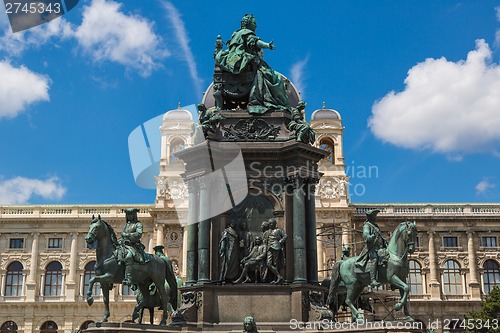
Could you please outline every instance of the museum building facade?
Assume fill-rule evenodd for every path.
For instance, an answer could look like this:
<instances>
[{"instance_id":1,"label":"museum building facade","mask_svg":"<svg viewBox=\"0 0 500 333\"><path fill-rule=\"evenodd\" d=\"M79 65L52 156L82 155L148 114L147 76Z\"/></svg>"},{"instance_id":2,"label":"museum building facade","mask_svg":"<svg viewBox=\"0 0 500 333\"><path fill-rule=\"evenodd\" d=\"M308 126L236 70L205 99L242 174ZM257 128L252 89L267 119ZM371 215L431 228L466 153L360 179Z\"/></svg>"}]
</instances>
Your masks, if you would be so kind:
<instances>
[{"instance_id":1,"label":"museum building facade","mask_svg":"<svg viewBox=\"0 0 500 333\"><path fill-rule=\"evenodd\" d=\"M90 279L95 273L95 249L84 240L93 215L99 215L119 233L125 222L125 208L139 207L138 217L144 226L142 241L146 246L147 252L153 253L153 247L160 244L165 246L165 252L172 261L176 274L186 280L187 247L188 189L181 176L184 171L184 163L175 157L175 153L193 144L191 135L193 118L190 112L179 108L165 113L160 129L162 138L160 168L156 181L157 186L155 203L151 205L0 205L0 332L60 332L71 333L101 319L104 312L99 287L95 286L93 292L97 301L91 306L87 306L85 293ZM386 238L401 221L416 221L418 232L416 252L410 256L409 282L411 287L410 308L412 315L426 323L430 321L460 318L466 313L479 308L482 300L494 286L500 286L500 204L472 203L453 204L449 203L349 203L349 178L346 173L342 141L344 127L339 113L324 106L311 114L310 125L316 132L315 146L328 151L328 156L319 162L318 169L323 175L315 186L317 237L316 241L319 281L328 277L328 269L342 256L342 247L349 247L352 255L358 254L364 245L361 233L366 211L380 209L378 222ZM136 299L134 293L129 287L116 284L109 297L112 311L111 321L124 321L129 319ZM268 195L270 208L280 205L279 195ZM280 216L276 216L279 228L285 228L280 223ZM376 299L381 302L391 302L384 299Z\"/></svg>"}]
</instances>

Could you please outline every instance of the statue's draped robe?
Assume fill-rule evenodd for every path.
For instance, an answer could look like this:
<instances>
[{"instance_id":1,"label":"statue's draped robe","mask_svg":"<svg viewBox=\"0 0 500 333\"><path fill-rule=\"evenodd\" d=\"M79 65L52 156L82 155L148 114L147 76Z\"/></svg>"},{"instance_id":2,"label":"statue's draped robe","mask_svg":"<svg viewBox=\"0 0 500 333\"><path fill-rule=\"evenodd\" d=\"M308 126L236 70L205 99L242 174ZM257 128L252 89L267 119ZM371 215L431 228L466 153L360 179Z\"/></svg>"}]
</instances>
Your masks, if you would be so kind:
<instances>
[{"instance_id":1,"label":"statue's draped robe","mask_svg":"<svg viewBox=\"0 0 500 333\"><path fill-rule=\"evenodd\" d=\"M260 40L251 29L241 28L233 33L231 39L227 44L229 50L224 50L218 53L216 57L216 62L225 70L235 75L245 72L255 72L255 76L250 93L247 109L250 114L262 114L270 110L277 110L282 111L286 110L290 111L290 106L281 75L273 71L270 67L259 55L260 49L256 44Z\"/></svg>"},{"instance_id":2,"label":"statue's draped robe","mask_svg":"<svg viewBox=\"0 0 500 333\"><path fill-rule=\"evenodd\" d=\"M239 240L238 233L233 228L229 227L225 229L222 237L219 244L220 251L221 251L223 260L222 264L221 281L234 279L238 278L239 268Z\"/></svg>"}]
</instances>

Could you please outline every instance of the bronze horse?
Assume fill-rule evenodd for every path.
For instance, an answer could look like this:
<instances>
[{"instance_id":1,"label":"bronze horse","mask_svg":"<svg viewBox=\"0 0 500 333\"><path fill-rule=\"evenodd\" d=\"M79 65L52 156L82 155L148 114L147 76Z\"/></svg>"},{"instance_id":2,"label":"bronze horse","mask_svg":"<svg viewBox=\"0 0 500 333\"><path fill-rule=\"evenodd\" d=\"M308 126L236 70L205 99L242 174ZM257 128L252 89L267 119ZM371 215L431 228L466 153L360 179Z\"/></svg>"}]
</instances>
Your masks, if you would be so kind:
<instances>
[{"instance_id":1,"label":"bronze horse","mask_svg":"<svg viewBox=\"0 0 500 333\"><path fill-rule=\"evenodd\" d=\"M96 275L90 279L87 295L87 304L92 305L94 301L92 294L93 285L98 281L101 287L105 309L104 317L101 322L107 322L110 315L109 304L109 292L114 283L120 284L124 277L125 265L119 263L115 254L115 250L119 246L115 232L111 226L99 216L95 219L93 215L88 233L85 239L87 243L97 242L96 254L97 260L95 267ZM147 294L151 283L155 284L160 295L162 303L163 313L160 325L166 325L166 320L168 315L167 311L169 300L175 310L177 307L177 285L176 278L171 265L168 265L164 258L152 255L150 261L144 264L134 263L132 274L132 283L137 285L143 294ZM166 280L170 288L170 296L167 292L164 285Z\"/></svg>"},{"instance_id":2,"label":"bronze horse","mask_svg":"<svg viewBox=\"0 0 500 333\"><path fill-rule=\"evenodd\" d=\"M386 266L379 266L378 271L378 281L384 284L389 284L400 291L401 297L400 301L396 304L394 309L397 310L404 308L404 314L408 316L408 320L413 321L407 305L407 300L410 289L406 281L409 270L408 261L408 254L415 252L415 241L417 234L415 222L402 222L395 230L389 242L387 249L390 255ZM337 261L332 268L332 276L326 305L331 306L339 303L336 301L339 285L342 281L346 288L345 303L351 310L353 321L356 321L361 318L360 314L353 303L357 300L365 286L370 285L370 280L369 273L356 274L354 269L357 257L352 257L344 261Z\"/></svg>"}]
</instances>

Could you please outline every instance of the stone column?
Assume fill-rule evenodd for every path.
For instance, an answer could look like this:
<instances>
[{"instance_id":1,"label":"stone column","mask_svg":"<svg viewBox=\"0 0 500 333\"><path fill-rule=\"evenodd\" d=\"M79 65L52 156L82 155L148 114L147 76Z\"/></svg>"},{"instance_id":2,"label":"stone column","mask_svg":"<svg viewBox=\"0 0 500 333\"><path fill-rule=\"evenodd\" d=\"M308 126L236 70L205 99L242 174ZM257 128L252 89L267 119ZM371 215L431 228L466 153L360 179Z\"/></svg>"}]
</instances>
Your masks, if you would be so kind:
<instances>
[{"instance_id":1,"label":"stone column","mask_svg":"<svg viewBox=\"0 0 500 333\"><path fill-rule=\"evenodd\" d=\"M1 274L0 278L1 282L0 296L5 296L5 292L6 276L6 271L1 270Z\"/></svg>"},{"instance_id":2,"label":"stone column","mask_svg":"<svg viewBox=\"0 0 500 333\"><path fill-rule=\"evenodd\" d=\"M470 230L467 231L468 239L468 256L470 276L470 280L469 284L471 299L480 300L481 296L480 284L477 278L478 274L477 275L476 259L474 241L474 232Z\"/></svg>"},{"instance_id":3,"label":"stone column","mask_svg":"<svg viewBox=\"0 0 500 333\"><path fill-rule=\"evenodd\" d=\"M152 233L148 233L148 253L153 253L154 249L153 251L154 244L153 242L153 238L151 234Z\"/></svg>"},{"instance_id":4,"label":"stone column","mask_svg":"<svg viewBox=\"0 0 500 333\"><path fill-rule=\"evenodd\" d=\"M73 232L72 234L71 232L72 238L70 248L70 262L68 279L68 283L75 283L75 279L78 263L78 255L77 248L78 238L78 234L77 232Z\"/></svg>"},{"instance_id":5,"label":"stone column","mask_svg":"<svg viewBox=\"0 0 500 333\"><path fill-rule=\"evenodd\" d=\"M189 226L185 225L182 228L183 232L183 236L182 253L182 257L181 276L186 279L187 269L187 257L188 237L188 227Z\"/></svg>"},{"instance_id":6,"label":"stone column","mask_svg":"<svg viewBox=\"0 0 500 333\"><path fill-rule=\"evenodd\" d=\"M32 302L36 301L36 280L38 268L38 249L39 237L40 233L37 232L32 233L33 239L31 253L31 257L30 270L26 284L26 299L28 302ZM42 286L39 288L43 288L43 284Z\"/></svg>"},{"instance_id":7,"label":"stone column","mask_svg":"<svg viewBox=\"0 0 500 333\"><path fill-rule=\"evenodd\" d=\"M319 236L316 238L317 256L317 260L318 270L322 272L318 272L318 279L323 279L328 276L328 272L322 270L326 269L325 264L325 260L323 244ZM323 226L322 224L318 225L317 223L317 228L321 228Z\"/></svg>"},{"instance_id":8,"label":"stone column","mask_svg":"<svg viewBox=\"0 0 500 333\"><path fill-rule=\"evenodd\" d=\"M306 194L307 198L306 205L306 256L307 264L306 262L307 274L307 282L311 284L318 284L318 261L316 220L315 199L315 180L311 180L306 183Z\"/></svg>"},{"instance_id":9,"label":"stone column","mask_svg":"<svg viewBox=\"0 0 500 333\"><path fill-rule=\"evenodd\" d=\"M428 231L429 239L429 256L430 276L430 280L429 285L431 300L441 300L441 288L440 284L438 280L438 269L436 261L436 257L434 237L435 231Z\"/></svg>"},{"instance_id":10,"label":"stone column","mask_svg":"<svg viewBox=\"0 0 500 333\"><path fill-rule=\"evenodd\" d=\"M194 285L197 281L197 270L198 248L198 225L199 227L198 218L198 194L197 187L193 182L197 180L190 180L188 183L189 198L188 199L188 216L187 237L186 266L186 285Z\"/></svg>"},{"instance_id":11,"label":"stone column","mask_svg":"<svg viewBox=\"0 0 500 333\"><path fill-rule=\"evenodd\" d=\"M166 227L162 224L157 224L156 244L157 245L164 245L164 236L165 238L164 231L164 227Z\"/></svg>"},{"instance_id":12,"label":"stone column","mask_svg":"<svg viewBox=\"0 0 500 333\"><path fill-rule=\"evenodd\" d=\"M300 177L296 176L294 180L293 205L293 237L294 259L294 284L300 284L307 283L307 274L306 249L305 245L306 241L305 214L305 196L303 180Z\"/></svg>"},{"instance_id":13,"label":"stone column","mask_svg":"<svg viewBox=\"0 0 500 333\"><path fill-rule=\"evenodd\" d=\"M199 222L198 245L198 284L210 283L210 237L211 219L207 219ZM199 212L203 209L208 209L210 206L210 192L208 188L209 184L208 185L207 180L200 181L200 185Z\"/></svg>"}]
</instances>

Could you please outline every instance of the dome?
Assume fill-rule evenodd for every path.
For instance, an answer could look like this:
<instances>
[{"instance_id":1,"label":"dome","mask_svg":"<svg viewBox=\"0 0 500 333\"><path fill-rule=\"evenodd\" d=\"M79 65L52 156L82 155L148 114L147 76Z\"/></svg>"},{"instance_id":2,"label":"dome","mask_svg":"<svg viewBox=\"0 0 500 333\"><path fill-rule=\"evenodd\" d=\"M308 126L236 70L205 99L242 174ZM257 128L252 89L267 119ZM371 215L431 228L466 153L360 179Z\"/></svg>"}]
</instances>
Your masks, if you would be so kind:
<instances>
[{"instance_id":1,"label":"dome","mask_svg":"<svg viewBox=\"0 0 500 333\"><path fill-rule=\"evenodd\" d=\"M336 111L332 109L327 109L325 103L323 103L323 108L318 110L314 111L311 116L311 120L339 120L341 119L340 114Z\"/></svg>"},{"instance_id":2,"label":"dome","mask_svg":"<svg viewBox=\"0 0 500 333\"><path fill-rule=\"evenodd\" d=\"M166 112L163 117L163 121L167 121L165 120L172 121L191 121L193 120L191 112L187 110L181 108L181 106L179 102L178 109L173 110L169 111Z\"/></svg>"}]
</instances>

